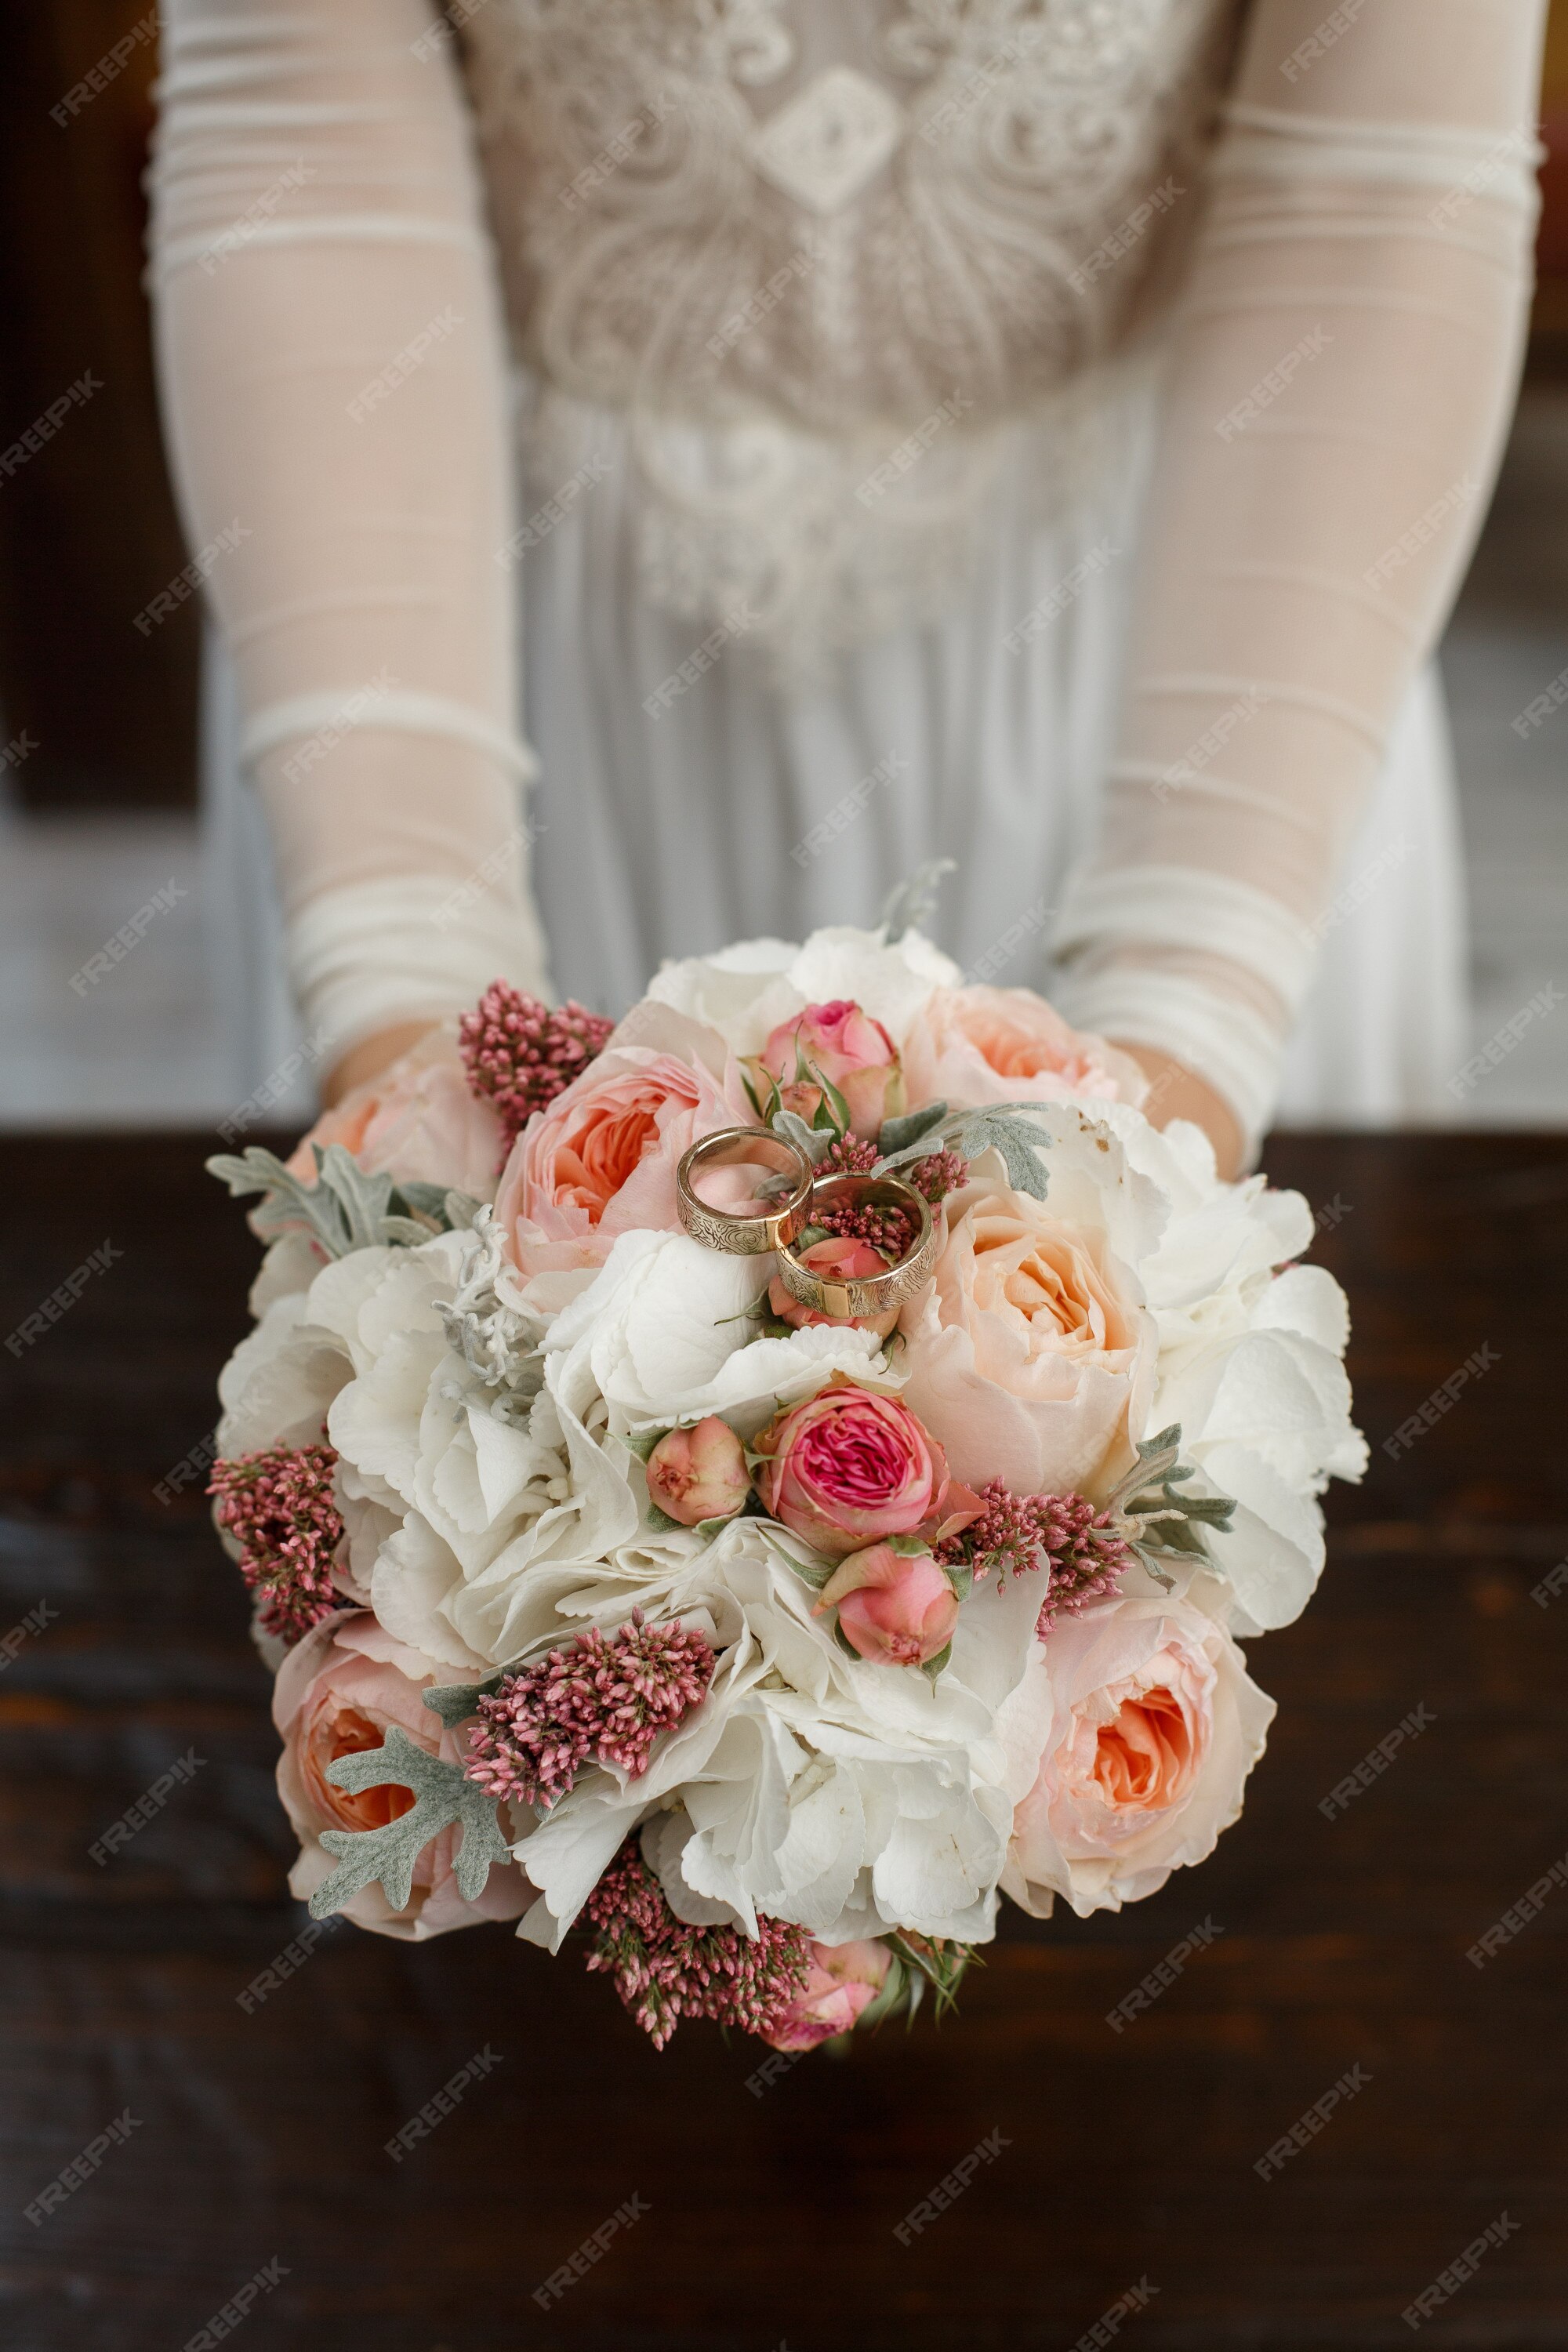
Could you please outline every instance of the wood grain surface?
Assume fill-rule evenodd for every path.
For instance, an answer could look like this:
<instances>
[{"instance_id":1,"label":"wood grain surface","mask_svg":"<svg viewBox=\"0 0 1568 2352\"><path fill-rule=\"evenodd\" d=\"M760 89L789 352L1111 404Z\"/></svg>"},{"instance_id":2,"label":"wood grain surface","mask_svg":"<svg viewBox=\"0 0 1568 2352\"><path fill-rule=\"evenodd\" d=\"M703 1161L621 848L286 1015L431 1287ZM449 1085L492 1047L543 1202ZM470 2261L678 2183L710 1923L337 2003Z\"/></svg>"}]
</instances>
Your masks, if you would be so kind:
<instances>
[{"instance_id":1,"label":"wood grain surface","mask_svg":"<svg viewBox=\"0 0 1568 2352\"><path fill-rule=\"evenodd\" d=\"M1568 2347L1564 1886L1525 1919L1517 1901L1568 1853L1568 1593L1531 1597L1568 1552L1568 1147L1560 1138L1281 1138L1268 1164L1322 1213L1320 1250L1353 1302L1352 1370L1373 1464L1363 1486L1334 1496L1329 1572L1303 1621L1249 1647L1250 1668L1281 1708L1244 1814L1209 1863L1120 1917L1006 1922L952 2024L871 2038L843 2063L811 2057L758 2089L759 2043L691 2025L656 2055L600 1981L488 1927L414 1949L338 1927L248 2014L238 1997L304 1924L283 1885L290 1843L274 1790L266 1678L247 1646L243 1592L213 1538L196 1485L165 1504L155 1489L212 1428L215 1372L240 1331L256 1244L201 1166L201 1138L5 1141L0 1337L105 1242L118 1254L41 1339L0 1352L1 2080L0 2342L11 2352L158 2352L237 2335L244 2352L781 2352L1125 2346L1130 2352L1401 2346L1415 2297L1447 2273L1452 2291L1417 2332L1436 2347ZM201 1764L124 1851L95 1865L89 1846L176 1758ZM399 2165L384 2143L451 2077L487 2048L500 2059ZM1117 2034L1106 2015L1196 1925L1219 1931L1152 2006ZM1319 1803L1397 1724L1423 1707L1430 1724L1332 1821ZM1496 1357L1420 1440L1391 1457L1383 1442L1467 1360ZM1354 2068L1365 2084L1267 2180L1256 2161ZM903 2244L895 2227L986 2140L994 2151L931 2226ZM132 2127L39 2222L25 2208L127 2114ZM583 2275L542 2311L534 2291L628 2207ZM1510 1908L1519 1930L1479 1969L1466 1953ZM271 2266L239 2327L213 2316ZM1506 2215L1508 2231L1461 2278L1455 2263Z\"/></svg>"}]
</instances>

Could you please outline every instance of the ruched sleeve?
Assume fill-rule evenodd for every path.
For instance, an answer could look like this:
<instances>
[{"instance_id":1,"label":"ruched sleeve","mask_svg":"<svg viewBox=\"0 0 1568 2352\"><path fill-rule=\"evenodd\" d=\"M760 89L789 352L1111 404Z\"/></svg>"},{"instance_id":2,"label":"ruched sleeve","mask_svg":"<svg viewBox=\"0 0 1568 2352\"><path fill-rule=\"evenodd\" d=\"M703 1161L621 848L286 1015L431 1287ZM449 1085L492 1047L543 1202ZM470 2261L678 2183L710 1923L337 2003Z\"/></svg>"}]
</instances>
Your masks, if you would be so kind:
<instances>
[{"instance_id":1,"label":"ruched sleeve","mask_svg":"<svg viewBox=\"0 0 1568 2352\"><path fill-rule=\"evenodd\" d=\"M512 485L502 323L463 97L446 30L418 0L163 0L161 118L153 161L152 271L166 427L190 541L213 552L206 583L238 672L245 761L264 799L276 846L295 989L308 1017L344 1049L379 1028L468 1003L498 972L542 991L543 950L528 894L526 786L533 763L519 730L514 577L508 562Z\"/></svg>"},{"instance_id":2,"label":"ruched sleeve","mask_svg":"<svg viewBox=\"0 0 1568 2352\"><path fill-rule=\"evenodd\" d=\"M1255 1139L1271 1110L1282 1045L1307 984L1347 843L1418 667L1434 649L1483 515L1511 407L1527 314L1538 152L1534 131L1543 0L1258 0L1215 155L1207 212L1172 356L1124 691L1123 717L1096 851L1071 887L1059 936L1066 1004L1088 1027L1172 1054L1217 1087Z\"/></svg>"}]
</instances>

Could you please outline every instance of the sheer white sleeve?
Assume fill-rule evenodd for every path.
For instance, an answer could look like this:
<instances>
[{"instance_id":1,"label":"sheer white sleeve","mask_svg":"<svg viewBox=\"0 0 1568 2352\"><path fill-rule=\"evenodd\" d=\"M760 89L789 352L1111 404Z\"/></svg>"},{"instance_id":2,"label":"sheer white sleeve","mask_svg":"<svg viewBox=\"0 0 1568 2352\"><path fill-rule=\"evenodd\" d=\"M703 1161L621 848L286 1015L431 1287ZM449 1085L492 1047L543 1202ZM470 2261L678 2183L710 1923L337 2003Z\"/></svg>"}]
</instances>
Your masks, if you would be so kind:
<instances>
[{"instance_id":1,"label":"sheer white sleeve","mask_svg":"<svg viewBox=\"0 0 1568 2352\"><path fill-rule=\"evenodd\" d=\"M542 991L543 955L528 893L522 792L533 763L518 730L513 579L505 563L511 492L502 325L463 100L446 35L422 0L163 0L161 122L153 170L153 273L166 425L191 543L212 555L206 583L239 672L244 757L268 806L288 920L293 981L306 1014L343 1049L384 1025L468 1003L499 973Z\"/></svg>"},{"instance_id":2,"label":"sheer white sleeve","mask_svg":"<svg viewBox=\"0 0 1568 2352\"><path fill-rule=\"evenodd\" d=\"M1434 647L1482 516L1511 404L1528 304L1542 0L1260 0L1251 14L1168 384L1125 686L1123 719L1097 849L1071 888L1058 944L1066 960L1063 1001L1088 1027L1170 1053L1218 1087L1254 1139L1268 1119L1282 1044L1312 969L1315 942L1340 861L1415 669Z\"/></svg>"}]
</instances>

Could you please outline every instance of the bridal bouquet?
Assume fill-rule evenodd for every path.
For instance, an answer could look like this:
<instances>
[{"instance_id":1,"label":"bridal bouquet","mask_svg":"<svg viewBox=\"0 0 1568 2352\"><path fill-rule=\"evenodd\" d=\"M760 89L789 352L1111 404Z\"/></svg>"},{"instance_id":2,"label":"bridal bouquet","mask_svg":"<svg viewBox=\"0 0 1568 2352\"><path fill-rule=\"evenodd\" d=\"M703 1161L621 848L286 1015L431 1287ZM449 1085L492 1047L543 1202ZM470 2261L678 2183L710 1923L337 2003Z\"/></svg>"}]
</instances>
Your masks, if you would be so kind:
<instances>
[{"instance_id":1,"label":"bridal bouquet","mask_svg":"<svg viewBox=\"0 0 1568 2352\"><path fill-rule=\"evenodd\" d=\"M1237 1644L1298 1615L1323 1562L1321 1490L1363 1466L1343 1368L1346 1303L1328 1273L1298 1263L1314 1229L1300 1196L1220 1180L1200 1131L1148 1123L1137 1068L1026 991L973 986L921 934L888 927L750 943L666 968L619 1026L494 985L478 1008L322 1119L287 1165L258 1149L213 1161L269 1246L251 1299L258 1323L225 1368L214 1488L218 1528L254 1595L258 1640L274 1672L279 1791L302 1845L289 1885L311 1907L405 1938L498 1918L553 1954L571 1940L660 2046L682 2016L718 2019L792 2052L952 1992L1006 1895L1038 1916L1059 1896L1081 1916L1151 1895L1235 1820L1273 1712Z\"/></svg>"}]
</instances>

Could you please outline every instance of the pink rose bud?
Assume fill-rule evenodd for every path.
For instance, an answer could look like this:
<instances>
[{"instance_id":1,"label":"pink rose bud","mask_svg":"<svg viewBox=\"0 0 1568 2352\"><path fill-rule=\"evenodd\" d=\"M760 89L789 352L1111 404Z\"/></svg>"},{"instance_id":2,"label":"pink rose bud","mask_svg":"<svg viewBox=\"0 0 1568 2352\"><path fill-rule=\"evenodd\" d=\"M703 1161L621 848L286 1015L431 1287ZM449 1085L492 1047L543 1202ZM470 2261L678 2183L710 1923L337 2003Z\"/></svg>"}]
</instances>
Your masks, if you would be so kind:
<instances>
[{"instance_id":1,"label":"pink rose bud","mask_svg":"<svg viewBox=\"0 0 1568 2352\"><path fill-rule=\"evenodd\" d=\"M805 2051L851 2029L881 1990L892 1958L888 1947L879 1940L858 1940L832 1947L813 1941L809 1948L809 1973L775 2031L763 2037L776 2050L794 2052Z\"/></svg>"},{"instance_id":2,"label":"pink rose bud","mask_svg":"<svg viewBox=\"0 0 1568 2352\"><path fill-rule=\"evenodd\" d=\"M811 1082L814 1071L838 1089L847 1104L850 1128L859 1136L874 1141L885 1118L900 1115L905 1109L905 1088L899 1054L887 1030L850 1000L811 1006L773 1030L759 1060L762 1071L779 1082L785 1104L810 1122L822 1097L822 1088Z\"/></svg>"},{"instance_id":3,"label":"pink rose bud","mask_svg":"<svg viewBox=\"0 0 1568 2352\"><path fill-rule=\"evenodd\" d=\"M672 1429L656 1444L645 1465L650 1499L672 1519L688 1528L711 1518L731 1517L743 1507L752 1483L742 1443L723 1420L711 1414L691 1427Z\"/></svg>"},{"instance_id":4,"label":"pink rose bud","mask_svg":"<svg viewBox=\"0 0 1568 2352\"><path fill-rule=\"evenodd\" d=\"M885 1543L869 1547L846 1559L821 1592L813 1614L837 1604L839 1627L861 1658L898 1665L922 1665L946 1649L956 1625L960 1602L947 1576L929 1553L908 1554Z\"/></svg>"},{"instance_id":5,"label":"pink rose bud","mask_svg":"<svg viewBox=\"0 0 1568 2352\"><path fill-rule=\"evenodd\" d=\"M887 1271L889 1258L870 1244L854 1237L829 1235L799 1254L800 1264L819 1276L847 1280L861 1279ZM886 1338L898 1324L900 1309L895 1307L878 1316L833 1318L794 1298L775 1274L768 1288L769 1309L774 1318L796 1328L810 1326L862 1328Z\"/></svg>"}]
</instances>

